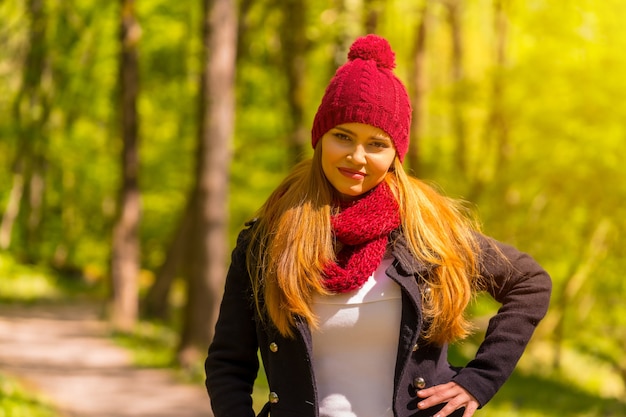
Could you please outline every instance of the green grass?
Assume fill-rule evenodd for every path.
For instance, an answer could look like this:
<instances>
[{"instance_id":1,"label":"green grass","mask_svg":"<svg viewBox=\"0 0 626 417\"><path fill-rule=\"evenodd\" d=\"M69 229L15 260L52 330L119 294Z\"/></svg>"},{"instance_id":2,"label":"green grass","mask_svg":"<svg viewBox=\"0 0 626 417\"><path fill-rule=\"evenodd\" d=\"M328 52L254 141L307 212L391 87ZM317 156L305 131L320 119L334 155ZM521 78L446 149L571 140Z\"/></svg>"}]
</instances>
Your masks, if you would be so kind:
<instances>
[{"instance_id":1,"label":"green grass","mask_svg":"<svg viewBox=\"0 0 626 417\"><path fill-rule=\"evenodd\" d=\"M178 340L176 332L170 327L164 324L147 321L141 321L136 326L134 332L130 333L117 332L112 334L113 339L115 343L127 349L131 352L133 363L136 366L146 368L166 368L175 366L175 354L176 344Z\"/></svg>"},{"instance_id":2,"label":"green grass","mask_svg":"<svg viewBox=\"0 0 626 417\"><path fill-rule=\"evenodd\" d=\"M626 417L626 404L614 398L606 398L589 392L571 383L565 378L559 378L554 375L544 377L516 372L488 405L476 415L480 417L543 417L547 416L588 417Z\"/></svg>"},{"instance_id":3,"label":"green grass","mask_svg":"<svg viewBox=\"0 0 626 417\"><path fill-rule=\"evenodd\" d=\"M41 397L33 393L32 390L27 389L15 379L4 374L0 373L0 417L61 417L61 414L47 401Z\"/></svg>"},{"instance_id":4,"label":"green grass","mask_svg":"<svg viewBox=\"0 0 626 417\"><path fill-rule=\"evenodd\" d=\"M21 264L5 253L0 253L0 303L18 303L22 304L50 302L65 302L81 297L97 297L102 295L102 284L95 282L88 282L75 272L62 274L47 267L36 265L27 265Z\"/></svg>"},{"instance_id":5,"label":"green grass","mask_svg":"<svg viewBox=\"0 0 626 417\"><path fill-rule=\"evenodd\" d=\"M50 274L42 268L31 266L20 265L11 258L4 254L0 254L0 299L5 302L16 301L23 302L30 302L44 298L49 299L59 298L61 294L60 288L55 279L51 278Z\"/></svg>"}]
</instances>

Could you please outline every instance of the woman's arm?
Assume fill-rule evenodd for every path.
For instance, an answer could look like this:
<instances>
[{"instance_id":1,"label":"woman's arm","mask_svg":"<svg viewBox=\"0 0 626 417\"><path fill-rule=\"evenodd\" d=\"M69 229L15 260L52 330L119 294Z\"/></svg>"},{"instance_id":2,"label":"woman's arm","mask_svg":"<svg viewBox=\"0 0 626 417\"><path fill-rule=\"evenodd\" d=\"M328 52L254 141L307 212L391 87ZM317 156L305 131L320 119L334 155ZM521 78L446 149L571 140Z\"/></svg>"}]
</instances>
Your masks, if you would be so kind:
<instances>
[{"instance_id":1,"label":"woman's arm","mask_svg":"<svg viewBox=\"0 0 626 417\"><path fill-rule=\"evenodd\" d=\"M254 306L251 294L250 280L246 266L246 253L249 228L240 233L236 247L233 253L230 267L227 275L224 293L212 343L205 363L206 385L215 417L254 417L251 395L259 366L257 352L258 346L254 316Z\"/></svg>"},{"instance_id":2,"label":"woman's arm","mask_svg":"<svg viewBox=\"0 0 626 417\"><path fill-rule=\"evenodd\" d=\"M549 304L551 292L551 280L548 274L532 257L512 247L480 235L479 239L481 246L481 274L486 280L485 288L501 305L496 315L490 319L486 335L477 352L475 358L452 380L464 388L483 406L490 400L509 377L521 356L539 322L546 314Z\"/></svg>"}]
</instances>

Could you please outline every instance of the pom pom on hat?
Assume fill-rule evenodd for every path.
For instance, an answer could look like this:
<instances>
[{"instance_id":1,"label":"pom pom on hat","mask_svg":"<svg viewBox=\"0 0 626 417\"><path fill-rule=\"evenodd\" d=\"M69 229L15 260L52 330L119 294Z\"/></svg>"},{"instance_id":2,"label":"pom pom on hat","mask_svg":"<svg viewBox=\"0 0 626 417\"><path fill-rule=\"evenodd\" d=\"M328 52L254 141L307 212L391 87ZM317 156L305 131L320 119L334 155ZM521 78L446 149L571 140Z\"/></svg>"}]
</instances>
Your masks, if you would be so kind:
<instances>
[{"instance_id":1,"label":"pom pom on hat","mask_svg":"<svg viewBox=\"0 0 626 417\"><path fill-rule=\"evenodd\" d=\"M355 59L370 60L375 61L379 67L392 70L396 67L395 58L395 54L392 50L387 40L379 36L373 35L368 35L370 36L358 38L351 46L348 54L348 59L353 62Z\"/></svg>"},{"instance_id":2,"label":"pom pom on hat","mask_svg":"<svg viewBox=\"0 0 626 417\"><path fill-rule=\"evenodd\" d=\"M348 62L338 69L327 87L314 119L312 129L312 145L314 149L321 137L331 129L338 125L351 122L368 124L379 128L387 133L393 142L399 159L403 161L409 145L409 132L412 112L409 98L405 87L392 71L395 67L395 55L387 40L379 36L370 34L355 41L350 48L348 55Z\"/></svg>"}]
</instances>

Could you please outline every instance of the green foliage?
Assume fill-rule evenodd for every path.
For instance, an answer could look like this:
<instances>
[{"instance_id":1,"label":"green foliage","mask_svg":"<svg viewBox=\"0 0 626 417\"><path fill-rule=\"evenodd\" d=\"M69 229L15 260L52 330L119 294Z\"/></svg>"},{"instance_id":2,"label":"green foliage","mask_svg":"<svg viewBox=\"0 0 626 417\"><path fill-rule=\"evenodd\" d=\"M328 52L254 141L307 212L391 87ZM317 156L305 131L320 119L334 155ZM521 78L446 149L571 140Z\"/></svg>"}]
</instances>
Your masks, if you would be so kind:
<instances>
[{"instance_id":1,"label":"green foliage","mask_svg":"<svg viewBox=\"0 0 626 417\"><path fill-rule=\"evenodd\" d=\"M26 265L6 254L0 253L0 302L10 303L63 302L84 297L102 297L102 287L96 282L89 282L82 277L67 271L60 273L46 266Z\"/></svg>"},{"instance_id":2,"label":"green foliage","mask_svg":"<svg viewBox=\"0 0 626 417\"><path fill-rule=\"evenodd\" d=\"M46 271L22 265L7 255L0 254L0 299L5 300L34 301L34 300L56 298L62 294L55 282Z\"/></svg>"},{"instance_id":3,"label":"green foliage","mask_svg":"<svg viewBox=\"0 0 626 417\"><path fill-rule=\"evenodd\" d=\"M50 402L43 399L40 395L34 394L32 390L28 390L16 380L0 372L0 417L20 417L24 416L33 417L59 417L60 413L52 406Z\"/></svg>"}]
</instances>

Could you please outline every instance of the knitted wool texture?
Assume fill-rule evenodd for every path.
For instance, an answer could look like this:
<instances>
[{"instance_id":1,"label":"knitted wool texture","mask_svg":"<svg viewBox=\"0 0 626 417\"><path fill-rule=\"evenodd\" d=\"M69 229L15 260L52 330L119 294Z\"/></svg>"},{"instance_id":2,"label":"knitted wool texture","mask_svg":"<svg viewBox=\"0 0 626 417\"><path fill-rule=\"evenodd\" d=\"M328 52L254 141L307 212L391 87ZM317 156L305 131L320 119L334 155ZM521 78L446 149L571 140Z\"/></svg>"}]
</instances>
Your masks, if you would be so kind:
<instances>
[{"instance_id":1,"label":"knitted wool texture","mask_svg":"<svg viewBox=\"0 0 626 417\"><path fill-rule=\"evenodd\" d=\"M336 239L344 245L337 255L337 262L326 266L324 272L324 285L327 290L337 293L348 292L359 288L365 283L381 262L385 253L389 234L400 225L399 207L387 184L382 182L364 197L348 204L342 206L341 211L331 218L331 222Z\"/></svg>"},{"instance_id":2,"label":"knitted wool texture","mask_svg":"<svg viewBox=\"0 0 626 417\"><path fill-rule=\"evenodd\" d=\"M348 52L348 62L338 69L327 87L314 119L312 129L312 145L314 149L320 138L331 129L340 124L354 122L372 125L385 131L391 138L395 146L399 158L402 162L409 146L409 133L412 112L409 98L405 87L392 71L395 67L395 55L386 39L376 35L369 35L356 39Z\"/></svg>"}]
</instances>

